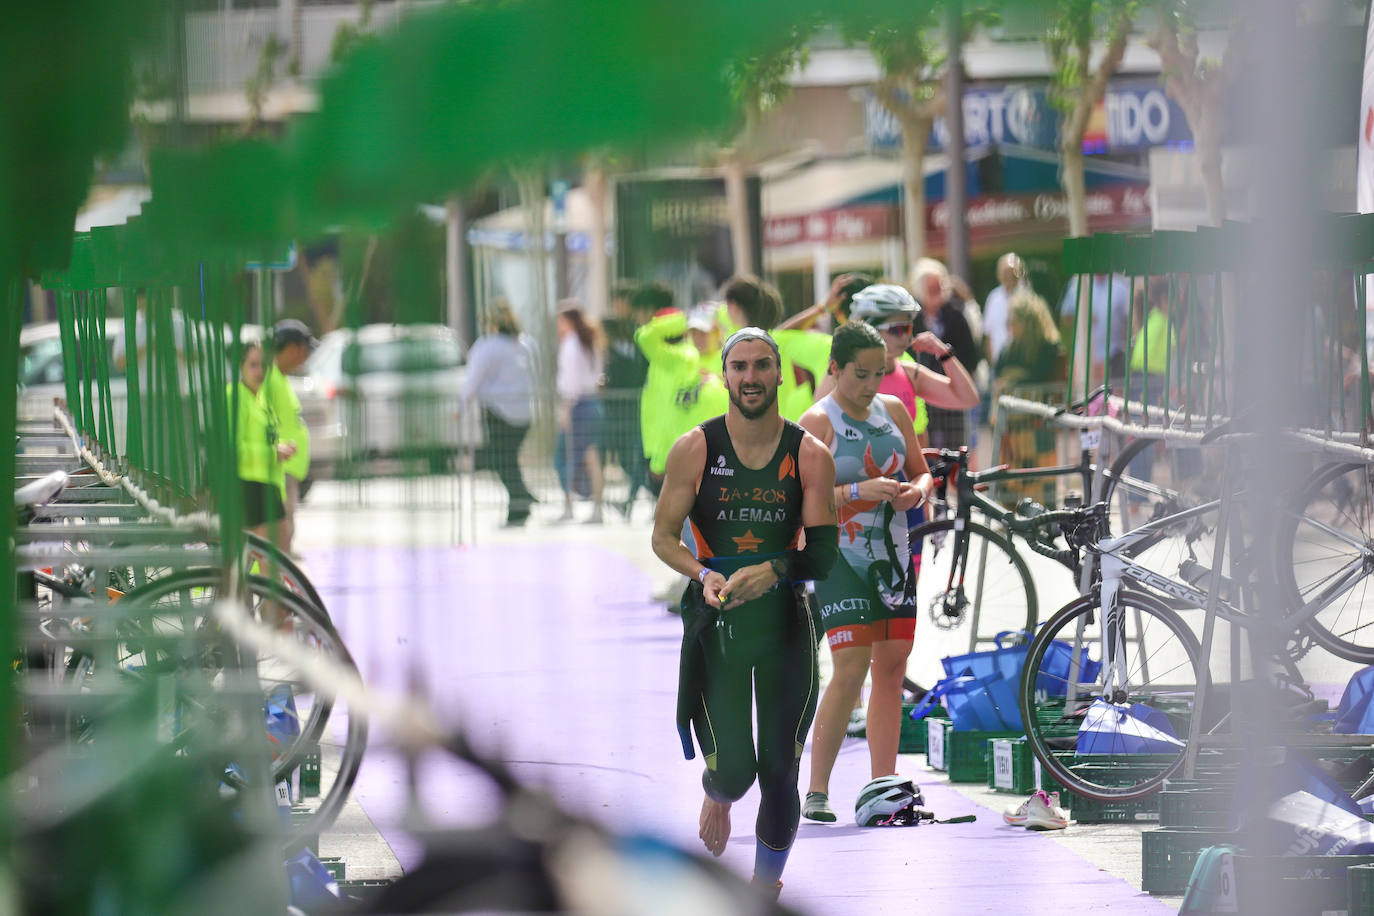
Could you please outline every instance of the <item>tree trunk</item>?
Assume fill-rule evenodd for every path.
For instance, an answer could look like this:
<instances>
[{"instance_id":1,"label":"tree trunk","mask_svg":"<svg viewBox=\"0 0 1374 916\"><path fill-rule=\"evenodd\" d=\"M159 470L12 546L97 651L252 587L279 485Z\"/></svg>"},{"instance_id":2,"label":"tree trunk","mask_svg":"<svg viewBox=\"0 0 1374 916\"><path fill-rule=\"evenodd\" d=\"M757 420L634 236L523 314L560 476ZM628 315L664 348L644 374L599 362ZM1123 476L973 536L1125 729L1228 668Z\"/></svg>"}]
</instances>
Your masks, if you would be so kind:
<instances>
[{"instance_id":1,"label":"tree trunk","mask_svg":"<svg viewBox=\"0 0 1374 916\"><path fill-rule=\"evenodd\" d=\"M1220 226L1226 217L1225 192L1222 169L1222 157L1219 118L1220 113L1216 112L1213 116L1204 119L1194 127L1195 153L1201 176L1207 206L1208 224L1212 226Z\"/></svg>"},{"instance_id":2,"label":"tree trunk","mask_svg":"<svg viewBox=\"0 0 1374 916\"><path fill-rule=\"evenodd\" d=\"M930 126L928 122L914 120L909 123L903 123L903 222L906 262L906 268L908 272L926 252L926 203L924 191L924 163Z\"/></svg>"},{"instance_id":3,"label":"tree trunk","mask_svg":"<svg viewBox=\"0 0 1374 916\"><path fill-rule=\"evenodd\" d=\"M726 150L722 158L722 164L734 262L733 271L737 274L754 274L754 263L752 239L750 225L745 160L737 149Z\"/></svg>"},{"instance_id":4,"label":"tree trunk","mask_svg":"<svg viewBox=\"0 0 1374 916\"><path fill-rule=\"evenodd\" d=\"M446 202L445 213L446 307L446 322L458 335L460 344L465 350L472 342L469 332L471 325L471 305L468 295L468 249L466 241L467 221L462 199L455 195Z\"/></svg>"},{"instance_id":5,"label":"tree trunk","mask_svg":"<svg viewBox=\"0 0 1374 916\"><path fill-rule=\"evenodd\" d=\"M336 255L319 255L312 261L302 257L298 262L308 302L317 332L321 336L337 328L343 298L340 279L339 260Z\"/></svg>"},{"instance_id":6,"label":"tree trunk","mask_svg":"<svg viewBox=\"0 0 1374 916\"><path fill-rule=\"evenodd\" d=\"M1088 222L1086 213L1084 156L1082 150L1082 133L1075 136L1066 136L1061 145L1061 183L1066 195L1066 203L1069 220L1069 235L1074 238L1088 235Z\"/></svg>"},{"instance_id":7,"label":"tree trunk","mask_svg":"<svg viewBox=\"0 0 1374 916\"><path fill-rule=\"evenodd\" d=\"M586 253L587 275L585 293L586 304L591 314L599 316L606 314L608 303L609 264L606 251L607 221L607 176L604 168L598 161L591 161L584 172L583 187L590 203L590 218Z\"/></svg>"},{"instance_id":8,"label":"tree trunk","mask_svg":"<svg viewBox=\"0 0 1374 916\"><path fill-rule=\"evenodd\" d=\"M1228 38L1228 46L1220 68L1209 68L1200 72L1195 35L1181 36L1174 23L1166 17L1159 24L1148 44L1160 54L1165 92L1182 108L1194 138L1194 160L1198 167L1206 201L1208 225L1219 226L1226 217L1225 190L1222 175L1221 146L1224 117L1221 102L1225 86L1231 79L1227 72L1234 70L1238 58L1233 49L1240 40L1240 30L1233 27Z\"/></svg>"},{"instance_id":9,"label":"tree trunk","mask_svg":"<svg viewBox=\"0 0 1374 916\"><path fill-rule=\"evenodd\" d=\"M939 87L935 87L932 98L916 102L918 85L909 85L905 99L899 94L900 84L895 78L886 77L874 85L874 91L879 101L897 120L901 127L903 163L903 234L908 272L926 253L926 204L924 192L924 162L934 117L943 111L944 97Z\"/></svg>"},{"instance_id":10,"label":"tree trunk","mask_svg":"<svg viewBox=\"0 0 1374 916\"><path fill-rule=\"evenodd\" d=\"M549 297L548 280L548 260L546 247L545 184L543 168L538 167L514 170L520 199L524 224L525 246L530 274L530 298L525 314L520 316L520 323L536 341L541 385L541 389L546 395L552 393L556 359L555 318L556 307Z\"/></svg>"}]
</instances>

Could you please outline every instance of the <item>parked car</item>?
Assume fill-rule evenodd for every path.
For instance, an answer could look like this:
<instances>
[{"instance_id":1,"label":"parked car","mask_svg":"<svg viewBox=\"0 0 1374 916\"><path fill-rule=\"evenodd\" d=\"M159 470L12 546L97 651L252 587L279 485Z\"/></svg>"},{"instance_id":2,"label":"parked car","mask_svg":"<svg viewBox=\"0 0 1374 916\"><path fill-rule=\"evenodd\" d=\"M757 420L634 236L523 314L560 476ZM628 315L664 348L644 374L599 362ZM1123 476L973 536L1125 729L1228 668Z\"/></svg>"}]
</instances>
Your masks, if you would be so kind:
<instances>
[{"instance_id":1,"label":"parked car","mask_svg":"<svg viewBox=\"0 0 1374 916\"><path fill-rule=\"evenodd\" d=\"M18 417L23 420L50 420L54 400L67 398L60 326L56 321L25 326L21 331L18 377ZM118 426L122 422L127 394L125 375L122 363L117 364L113 357L123 346L124 324L122 319L107 319L105 329L111 394Z\"/></svg>"},{"instance_id":2,"label":"parked car","mask_svg":"<svg viewBox=\"0 0 1374 916\"><path fill-rule=\"evenodd\" d=\"M21 420L50 420L54 400L67 398L60 326L56 321L27 326L21 330L18 381L18 415ZM126 325L123 318L107 318L105 326L106 361L108 366L116 449L124 452L127 423ZM177 350L180 365L178 374L184 396L190 393L185 362L187 357L179 343ZM261 326L246 324L240 328L240 339L246 342L262 340ZM177 340L181 339L183 317L175 309L172 314L172 324ZM136 338L142 353L144 336L142 315L136 319ZM145 379L142 388L147 397L146 364L139 377ZM227 346L233 332L225 325L223 332ZM226 374L232 369L226 365Z\"/></svg>"},{"instance_id":3,"label":"parked car","mask_svg":"<svg viewBox=\"0 0 1374 916\"><path fill-rule=\"evenodd\" d=\"M354 467L377 459L422 458L435 472L449 468L455 455L481 444L480 420L475 411L463 412L461 402L464 373L463 352L457 335L446 326L377 324L328 332L293 382L301 402L303 419L310 431L312 469Z\"/></svg>"}]
</instances>

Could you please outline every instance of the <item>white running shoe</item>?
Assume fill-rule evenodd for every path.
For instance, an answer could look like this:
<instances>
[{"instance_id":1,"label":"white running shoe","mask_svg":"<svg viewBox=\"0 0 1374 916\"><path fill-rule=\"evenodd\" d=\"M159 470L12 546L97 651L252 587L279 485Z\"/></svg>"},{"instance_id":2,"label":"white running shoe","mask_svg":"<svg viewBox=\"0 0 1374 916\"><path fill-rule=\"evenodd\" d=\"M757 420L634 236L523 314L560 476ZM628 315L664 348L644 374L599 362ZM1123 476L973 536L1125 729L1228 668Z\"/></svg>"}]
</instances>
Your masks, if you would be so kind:
<instances>
[{"instance_id":1,"label":"white running shoe","mask_svg":"<svg viewBox=\"0 0 1374 916\"><path fill-rule=\"evenodd\" d=\"M1021 826L1034 830L1052 830L1063 829L1068 825L1069 819L1067 811L1059 805L1059 792L1047 794L1042 790L1038 790L1025 801L1014 807L1010 806L1003 811L1003 818L1006 823L1013 826Z\"/></svg>"}]
</instances>

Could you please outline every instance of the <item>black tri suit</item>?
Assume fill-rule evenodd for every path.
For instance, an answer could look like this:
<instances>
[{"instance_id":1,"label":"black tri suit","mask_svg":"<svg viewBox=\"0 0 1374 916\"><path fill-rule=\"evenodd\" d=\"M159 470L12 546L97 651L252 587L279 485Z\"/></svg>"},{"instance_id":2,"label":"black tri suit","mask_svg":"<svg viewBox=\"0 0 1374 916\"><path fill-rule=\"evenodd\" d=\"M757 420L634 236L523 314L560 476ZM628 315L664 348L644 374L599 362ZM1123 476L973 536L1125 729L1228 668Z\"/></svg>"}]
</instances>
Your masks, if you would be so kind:
<instances>
[{"instance_id":1,"label":"black tri suit","mask_svg":"<svg viewBox=\"0 0 1374 916\"><path fill-rule=\"evenodd\" d=\"M801 586L784 579L758 599L720 610L705 605L701 584L693 583L684 599L683 675L679 689L679 726L688 758L693 754L685 722L691 720L707 766L702 781L707 795L720 802L733 802L745 795L757 775L761 796L755 836L773 850L786 850L796 835L800 809L798 793L799 762L818 701L817 634ZM795 549L803 528L799 449L806 432L788 420L770 462L758 470L746 467L734 452L723 415L702 424L707 448L701 483L689 519L700 562L728 577L739 568L764 562ZM756 747L752 730L751 699L760 725Z\"/></svg>"}]
</instances>

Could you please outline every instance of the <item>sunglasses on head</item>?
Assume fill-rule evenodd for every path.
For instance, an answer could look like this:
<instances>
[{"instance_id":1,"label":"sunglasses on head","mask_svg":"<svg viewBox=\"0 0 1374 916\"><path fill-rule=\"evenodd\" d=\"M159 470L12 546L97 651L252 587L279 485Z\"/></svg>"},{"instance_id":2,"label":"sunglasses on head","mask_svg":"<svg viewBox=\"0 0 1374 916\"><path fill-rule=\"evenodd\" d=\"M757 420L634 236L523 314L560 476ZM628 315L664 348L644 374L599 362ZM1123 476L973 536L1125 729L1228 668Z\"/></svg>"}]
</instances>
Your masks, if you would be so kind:
<instances>
[{"instance_id":1,"label":"sunglasses on head","mask_svg":"<svg viewBox=\"0 0 1374 916\"><path fill-rule=\"evenodd\" d=\"M896 323L886 324L876 327L880 333L891 336L901 336L910 335L913 326L909 323Z\"/></svg>"}]
</instances>

